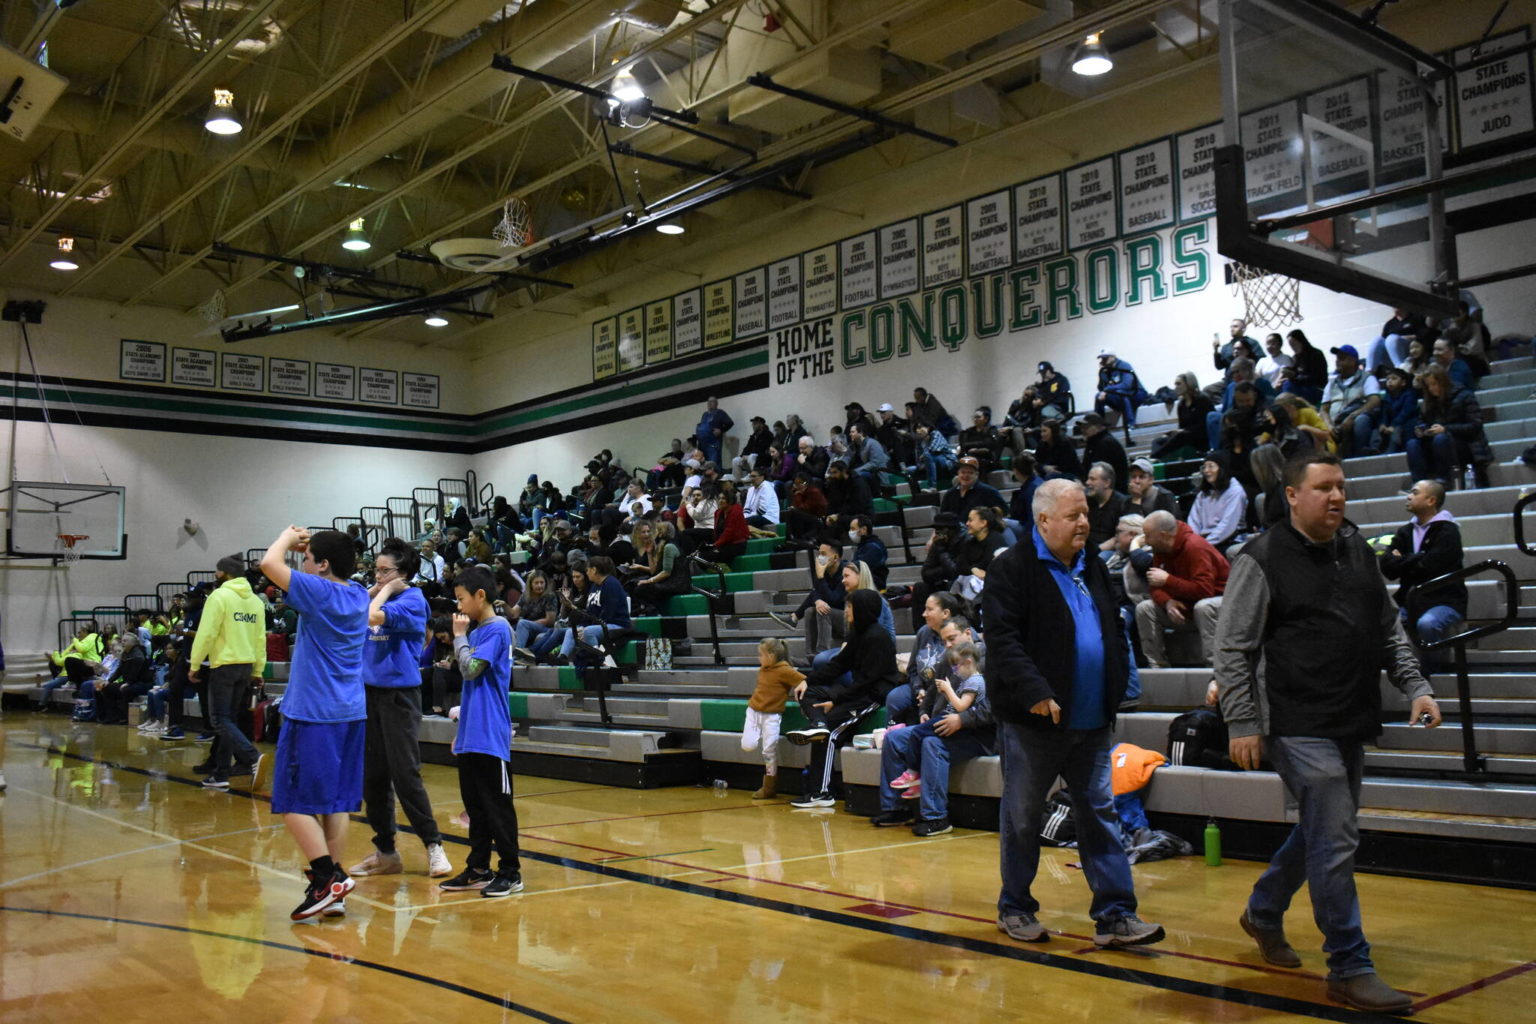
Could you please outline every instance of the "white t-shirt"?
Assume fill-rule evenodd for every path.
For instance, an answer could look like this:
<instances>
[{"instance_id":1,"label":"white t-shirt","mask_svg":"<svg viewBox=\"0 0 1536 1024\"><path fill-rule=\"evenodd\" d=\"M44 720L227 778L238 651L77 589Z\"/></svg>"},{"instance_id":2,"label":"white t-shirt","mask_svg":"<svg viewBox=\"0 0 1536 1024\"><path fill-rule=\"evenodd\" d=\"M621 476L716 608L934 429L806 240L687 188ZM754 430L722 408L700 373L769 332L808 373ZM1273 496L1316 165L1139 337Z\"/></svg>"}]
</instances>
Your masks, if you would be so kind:
<instances>
[{"instance_id":1,"label":"white t-shirt","mask_svg":"<svg viewBox=\"0 0 1536 1024\"><path fill-rule=\"evenodd\" d=\"M1293 365L1292 357L1282 352L1281 354L1273 356L1267 354L1258 360L1256 367L1257 375L1269 380L1271 384L1278 389L1282 383L1281 376L1282 370Z\"/></svg>"}]
</instances>

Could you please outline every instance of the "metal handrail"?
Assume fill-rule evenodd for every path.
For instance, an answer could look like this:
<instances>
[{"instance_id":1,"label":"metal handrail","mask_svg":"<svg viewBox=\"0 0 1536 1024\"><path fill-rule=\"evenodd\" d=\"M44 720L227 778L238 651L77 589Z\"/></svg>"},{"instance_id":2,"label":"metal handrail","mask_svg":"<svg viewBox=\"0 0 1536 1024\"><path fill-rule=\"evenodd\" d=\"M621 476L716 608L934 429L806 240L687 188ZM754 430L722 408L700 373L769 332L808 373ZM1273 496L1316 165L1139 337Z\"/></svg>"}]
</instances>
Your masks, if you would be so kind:
<instances>
[{"instance_id":1,"label":"metal handrail","mask_svg":"<svg viewBox=\"0 0 1536 1024\"><path fill-rule=\"evenodd\" d=\"M706 603L714 661L716 665L726 665L726 660L721 650L716 618L716 607L718 602L722 601L727 591L724 571L716 563L713 571L718 577L719 588L718 592L711 591L695 582L690 573L690 588L692 592L706 597ZM702 560L691 554L694 566L701 566Z\"/></svg>"},{"instance_id":2,"label":"metal handrail","mask_svg":"<svg viewBox=\"0 0 1536 1024\"><path fill-rule=\"evenodd\" d=\"M1532 490L1519 498L1513 508L1513 529L1516 545L1526 555L1536 557L1536 548L1526 542L1524 527L1524 513L1527 507L1536 502L1536 490Z\"/></svg>"},{"instance_id":3,"label":"metal handrail","mask_svg":"<svg viewBox=\"0 0 1536 1024\"><path fill-rule=\"evenodd\" d=\"M1462 739L1464 769L1469 773L1485 772L1485 762L1477 750L1474 728L1474 715L1466 656L1466 645L1471 641L1501 632L1517 621L1519 609L1519 583L1512 569L1504 561L1486 560L1450 572L1415 586L1404 595L1403 608L1422 605L1426 595L1491 570L1502 576L1505 583L1506 605L1505 613L1501 619L1432 642L1422 642L1418 636L1416 616L1409 614L1404 624L1410 637L1422 650L1431 651L1453 646Z\"/></svg>"}]
</instances>

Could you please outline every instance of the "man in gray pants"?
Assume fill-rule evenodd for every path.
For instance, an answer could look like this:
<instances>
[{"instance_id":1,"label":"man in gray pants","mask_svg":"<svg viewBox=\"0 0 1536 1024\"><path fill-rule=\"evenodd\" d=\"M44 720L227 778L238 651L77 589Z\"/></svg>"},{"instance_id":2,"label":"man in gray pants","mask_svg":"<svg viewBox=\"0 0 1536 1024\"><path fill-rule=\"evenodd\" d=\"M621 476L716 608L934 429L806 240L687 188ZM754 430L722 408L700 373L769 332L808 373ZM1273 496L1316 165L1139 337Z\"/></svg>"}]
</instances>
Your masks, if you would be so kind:
<instances>
[{"instance_id":1,"label":"man in gray pants","mask_svg":"<svg viewBox=\"0 0 1536 1024\"><path fill-rule=\"evenodd\" d=\"M396 797L427 851L429 877L442 877L453 873L421 778L418 730L421 715L419 657L425 641L428 607L422 592L406 583L416 574L418 557L405 541L393 537L383 542L375 563L375 585L370 589L369 635L364 657L364 675L367 704L363 789L366 817L374 832L375 850L348 871L354 876L402 873L404 863L395 848Z\"/></svg>"}]
</instances>

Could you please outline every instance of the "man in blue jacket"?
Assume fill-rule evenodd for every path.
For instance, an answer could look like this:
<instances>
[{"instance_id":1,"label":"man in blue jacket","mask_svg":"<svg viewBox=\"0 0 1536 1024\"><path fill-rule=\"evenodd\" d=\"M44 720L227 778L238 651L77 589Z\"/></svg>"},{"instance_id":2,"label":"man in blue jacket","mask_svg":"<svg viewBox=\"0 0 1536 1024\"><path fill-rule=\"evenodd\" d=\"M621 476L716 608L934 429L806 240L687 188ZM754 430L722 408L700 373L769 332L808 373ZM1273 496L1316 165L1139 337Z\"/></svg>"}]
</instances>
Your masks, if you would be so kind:
<instances>
[{"instance_id":1,"label":"man in blue jacket","mask_svg":"<svg viewBox=\"0 0 1536 1024\"><path fill-rule=\"evenodd\" d=\"M706 461L722 466L722 449L724 436L735 424L729 415L719 408L718 399L712 396L707 399L707 409L702 415L695 432L698 446L704 452Z\"/></svg>"}]
</instances>

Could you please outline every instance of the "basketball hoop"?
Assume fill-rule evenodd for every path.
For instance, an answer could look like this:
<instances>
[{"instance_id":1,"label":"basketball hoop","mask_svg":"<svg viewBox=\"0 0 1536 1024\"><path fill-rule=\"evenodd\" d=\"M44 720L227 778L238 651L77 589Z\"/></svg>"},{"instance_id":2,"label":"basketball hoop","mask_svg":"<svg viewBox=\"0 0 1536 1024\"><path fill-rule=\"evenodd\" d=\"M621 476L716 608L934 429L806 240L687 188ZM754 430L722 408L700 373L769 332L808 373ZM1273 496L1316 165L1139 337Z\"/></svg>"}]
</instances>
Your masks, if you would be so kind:
<instances>
[{"instance_id":1,"label":"basketball hoop","mask_svg":"<svg viewBox=\"0 0 1536 1024\"><path fill-rule=\"evenodd\" d=\"M1299 281L1264 268L1233 261L1231 267L1234 294L1241 294L1245 304L1245 319L1250 325L1277 328L1300 322L1303 318L1299 302Z\"/></svg>"},{"instance_id":2,"label":"basketball hoop","mask_svg":"<svg viewBox=\"0 0 1536 1024\"><path fill-rule=\"evenodd\" d=\"M89 539L89 535L57 534L55 557L56 562L68 566L75 564L82 558L84 548L79 544Z\"/></svg>"},{"instance_id":3,"label":"basketball hoop","mask_svg":"<svg viewBox=\"0 0 1536 1024\"><path fill-rule=\"evenodd\" d=\"M526 201L520 197L514 196L505 200L502 219L492 232L492 237L505 249L525 249L534 239L531 211Z\"/></svg>"},{"instance_id":4,"label":"basketball hoop","mask_svg":"<svg viewBox=\"0 0 1536 1024\"><path fill-rule=\"evenodd\" d=\"M220 324L226 318L227 310L227 299L223 289L216 289L210 298L198 307L198 312L207 324L213 325Z\"/></svg>"}]
</instances>

